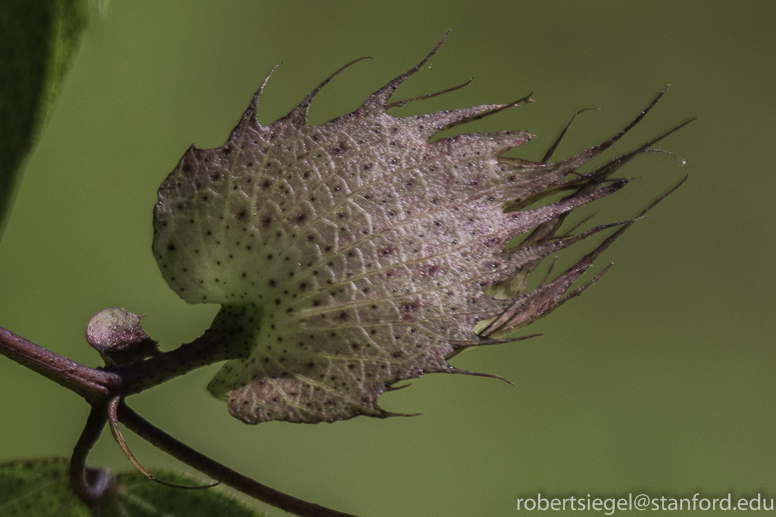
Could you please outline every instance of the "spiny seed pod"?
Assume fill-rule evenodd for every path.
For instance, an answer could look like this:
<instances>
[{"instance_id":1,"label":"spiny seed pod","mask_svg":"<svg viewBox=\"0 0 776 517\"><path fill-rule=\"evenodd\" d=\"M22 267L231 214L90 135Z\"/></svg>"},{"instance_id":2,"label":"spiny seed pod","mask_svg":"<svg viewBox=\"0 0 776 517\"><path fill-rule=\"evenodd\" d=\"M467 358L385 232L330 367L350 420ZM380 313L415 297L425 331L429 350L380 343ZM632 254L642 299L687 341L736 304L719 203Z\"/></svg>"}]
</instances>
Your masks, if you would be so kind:
<instances>
[{"instance_id":1,"label":"spiny seed pod","mask_svg":"<svg viewBox=\"0 0 776 517\"><path fill-rule=\"evenodd\" d=\"M386 110L429 96L390 103L395 90L433 55L439 46L420 63L375 92L355 111L315 127L307 124L308 107L327 79L286 116L265 127L255 117L263 84L225 145L214 149L190 148L160 188L154 214L153 252L167 284L187 302L223 305L204 338L227 351L230 359L207 387L215 396L227 399L230 414L250 424L277 419L295 422L335 421L359 415L389 416L377 399L399 381L434 372L469 373L449 365L448 359L466 348L518 340L508 334L538 319L586 289L570 287L631 222L600 226L575 234L559 230L570 211L622 189L627 181L608 179L620 167L666 134L585 174L577 170L614 144L646 114L657 98L626 128L608 140L565 160L533 162L502 156L505 152L529 141L533 135L521 130L466 134L430 141L438 132L515 107L532 99L405 117L392 117ZM620 227L569 269L531 291L526 291L526 279L544 258L612 226ZM562 194L561 200L528 209L552 194ZM519 246L505 248L512 238L530 231Z\"/></svg>"}]
</instances>

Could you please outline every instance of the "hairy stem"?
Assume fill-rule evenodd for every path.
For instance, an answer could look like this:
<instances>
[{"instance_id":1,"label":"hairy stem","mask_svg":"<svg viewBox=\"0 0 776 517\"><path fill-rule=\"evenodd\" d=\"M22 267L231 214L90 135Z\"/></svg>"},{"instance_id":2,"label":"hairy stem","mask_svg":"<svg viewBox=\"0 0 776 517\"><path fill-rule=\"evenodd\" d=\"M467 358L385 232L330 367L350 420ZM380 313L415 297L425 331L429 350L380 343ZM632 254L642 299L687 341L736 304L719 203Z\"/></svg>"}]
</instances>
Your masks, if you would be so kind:
<instances>
[{"instance_id":1,"label":"hairy stem","mask_svg":"<svg viewBox=\"0 0 776 517\"><path fill-rule=\"evenodd\" d=\"M179 460L207 475L263 502L293 514L304 517L354 517L353 515L340 512L298 499L261 484L250 478L240 474L217 462L180 442L144 419L122 402L119 406L118 416L120 421L138 435Z\"/></svg>"},{"instance_id":2,"label":"hairy stem","mask_svg":"<svg viewBox=\"0 0 776 517\"><path fill-rule=\"evenodd\" d=\"M123 381L123 391L125 395L135 394L163 383L197 368L232 358L228 350L224 351L222 347L217 346L207 333L191 342L182 345L176 349L163 353L151 358L125 365L115 365L111 367L110 371L118 375Z\"/></svg>"},{"instance_id":3,"label":"hairy stem","mask_svg":"<svg viewBox=\"0 0 776 517\"><path fill-rule=\"evenodd\" d=\"M37 345L5 329L0 326L0 353L22 365L52 380L78 394L94 405L99 402L110 398L111 394L120 390L121 380L113 373L87 367L66 358Z\"/></svg>"}]
</instances>

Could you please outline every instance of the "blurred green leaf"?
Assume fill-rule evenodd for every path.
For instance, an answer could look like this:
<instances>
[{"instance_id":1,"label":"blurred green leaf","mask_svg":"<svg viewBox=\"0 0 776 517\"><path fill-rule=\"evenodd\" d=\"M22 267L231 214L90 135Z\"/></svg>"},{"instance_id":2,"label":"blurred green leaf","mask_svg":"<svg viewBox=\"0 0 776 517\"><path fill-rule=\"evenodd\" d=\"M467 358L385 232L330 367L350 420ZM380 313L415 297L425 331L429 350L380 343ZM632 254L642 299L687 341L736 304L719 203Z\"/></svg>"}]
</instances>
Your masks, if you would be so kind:
<instances>
[{"instance_id":1,"label":"blurred green leaf","mask_svg":"<svg viewBox=\"0 0 776 517\"><path fill-rule=\"evenodd\" d=\"M91 0L39 0L31 2L20 0L6 0L0 3L0 103L0 238L5 227L19 181L20 173L33 146L50 116L65 76L73 61L82 36L90 21Z\"/></svg>"},{"instance_id":2,"label":"blurred green leaf","mask_svg":"<svg viewBox=\"0 0 776 517\"><path fill-rule=\"evenodd\" d=\"M131 471L116 475L113 479L113 484L105 500L101 502L96 510L101 517L209 517L214 516L245 517L261 517L267 515L246 506L225 492L216 488L189 490L164 486L149 479L139 472ZM0 464L0 517L47 517L54 515L61 517L92 516L92 511L76 497L70 488L68 474L69 458L45 458L41 459L14 461ZM202 480L184 474L163 470L151 470L154 476L165 482L188 486L201 486Z\"/></svg>"},{"instance_id":3,"label":"blurred green leaf","mask_svg":"<svg viewBox=\"0 0 776 517\"><path fill-rule=\"evenodd\" d=\"M64 517L89 516L90 510L76 498L69 485L67 458L47 458L38 460L16 461L0 464L0 513L3 517L24 516L33 517L54 514Z\"/></svg>"}]
</instances>

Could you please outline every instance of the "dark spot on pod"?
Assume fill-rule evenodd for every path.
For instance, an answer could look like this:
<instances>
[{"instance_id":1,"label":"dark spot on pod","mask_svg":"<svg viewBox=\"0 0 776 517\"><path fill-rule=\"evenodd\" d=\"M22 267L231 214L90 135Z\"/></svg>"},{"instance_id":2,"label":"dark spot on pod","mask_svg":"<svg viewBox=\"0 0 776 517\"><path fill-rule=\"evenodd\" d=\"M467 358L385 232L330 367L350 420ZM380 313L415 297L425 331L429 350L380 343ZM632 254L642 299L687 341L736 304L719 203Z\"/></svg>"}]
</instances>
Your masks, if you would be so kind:
<instances>
[{"instance_id":1,"label":"dark spot on pod","mask_svg":"<svg viewBox=\"0 0 776 517\"><path fill-rule=\"evenodd\" d=\"M335 147L331 148L330 152L335 155L338 155L346 153L350 148L345 140L342 140L338 142L338 143Z\"/></svg>"},{"instance_id":2,"label":"dark spot on pod","mask_svg":"<svg viewBox=\"0 0 776 517\"><path fill-rule=\"evenodd\" d=\"M432 277L439 271L439 267L435 265L431 264L427 264L422 266L421 267L421 272L427 276Z\"/></svg>"},{"instance_id":3,"label":"dark spot on pod","mask_svg":"<svg viewBox=\"0 0 776 517\"><path fill-rule=\"evenodd\" d=\"M402 309L405 314L403 318L405 320L414 320L413 313L419 308L419 304L416 302L412 302L406 304L402 306Z\"/></svg>"}]
</instances>

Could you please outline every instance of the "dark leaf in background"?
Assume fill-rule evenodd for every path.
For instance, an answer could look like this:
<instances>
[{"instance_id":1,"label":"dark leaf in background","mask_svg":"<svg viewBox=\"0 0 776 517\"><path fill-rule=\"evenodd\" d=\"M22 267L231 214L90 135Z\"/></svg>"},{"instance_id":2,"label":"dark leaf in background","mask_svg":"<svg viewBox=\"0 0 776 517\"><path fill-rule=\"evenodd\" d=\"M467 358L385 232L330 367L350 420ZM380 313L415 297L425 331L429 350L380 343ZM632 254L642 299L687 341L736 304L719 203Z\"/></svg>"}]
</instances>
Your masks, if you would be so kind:
<instances>
[{"instance_id":1,"label":"dark leaf in background","mask_svg":"<svg viewBox=\"0 0 776 517\"><path fill-rule=\"evenodd\" d=\"M37 0L32 2L22 1L0 1L0 98L0 238L7 222L20 176L28 155L41 133L53 109L65 77L80 45L82 35L89 24L92 2L88 0Z\"/></svg>"}]
</instances>

